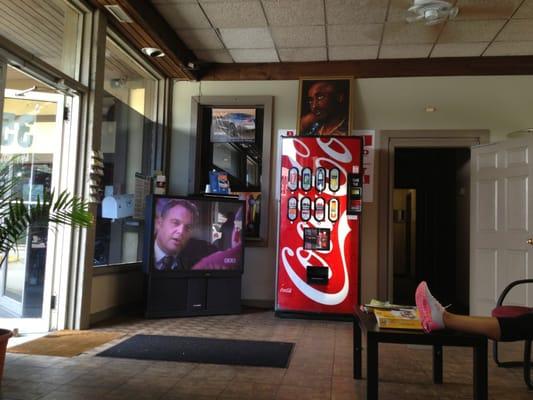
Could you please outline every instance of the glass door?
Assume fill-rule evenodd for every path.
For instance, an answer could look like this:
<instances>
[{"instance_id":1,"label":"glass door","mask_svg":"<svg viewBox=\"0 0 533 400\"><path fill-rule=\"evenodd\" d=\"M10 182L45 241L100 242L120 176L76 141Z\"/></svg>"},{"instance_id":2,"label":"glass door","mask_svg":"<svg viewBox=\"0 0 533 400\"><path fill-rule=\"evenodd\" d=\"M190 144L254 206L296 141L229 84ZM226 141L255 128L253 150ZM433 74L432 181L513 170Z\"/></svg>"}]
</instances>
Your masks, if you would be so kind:
<instances>
[{"instance_id":1,"label":"glass door","mask_svg":"<svg viewBox=\"0 0 533 400\"><path fill-rule=\"evenodd\" d=\"M11 172L18 180L14 189L18 197L31 207L37 200L53 190L57 192L62 188L61 161L65 128L65 101L70 102L70 98L34 78L4 64L4 90L0 157L12 163ZM54 275L55 258L61 259L63 255L56 252L57 230L51 230L46 227L30 227L27 234L7 256L0 270L0 326L10 328L18 328L20 332L47 332L50 327L51 310L54 304L52 279Z\"/></svg>"}]
</instances>

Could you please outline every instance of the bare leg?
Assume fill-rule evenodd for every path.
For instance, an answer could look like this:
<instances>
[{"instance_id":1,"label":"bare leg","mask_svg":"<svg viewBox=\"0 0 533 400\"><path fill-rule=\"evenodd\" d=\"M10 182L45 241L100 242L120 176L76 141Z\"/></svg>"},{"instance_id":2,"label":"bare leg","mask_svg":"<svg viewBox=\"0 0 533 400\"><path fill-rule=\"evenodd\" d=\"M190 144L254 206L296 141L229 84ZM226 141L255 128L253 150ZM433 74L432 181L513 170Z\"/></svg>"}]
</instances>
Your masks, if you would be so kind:
<instances>
[{"instance_id":1,"label":"bare leg","mask_svg":"<svg viewBox=\"0 0 533 400\"><path fill-rule=\"evenodd\" d=\"M451 329L469 333L479 334L484 335L493 340L499 340L501 336L501 330L497 319L493 317L467 316L454 314L444 311L443 316L443 320L445 327Z\"/></svg>"}]
</instances>

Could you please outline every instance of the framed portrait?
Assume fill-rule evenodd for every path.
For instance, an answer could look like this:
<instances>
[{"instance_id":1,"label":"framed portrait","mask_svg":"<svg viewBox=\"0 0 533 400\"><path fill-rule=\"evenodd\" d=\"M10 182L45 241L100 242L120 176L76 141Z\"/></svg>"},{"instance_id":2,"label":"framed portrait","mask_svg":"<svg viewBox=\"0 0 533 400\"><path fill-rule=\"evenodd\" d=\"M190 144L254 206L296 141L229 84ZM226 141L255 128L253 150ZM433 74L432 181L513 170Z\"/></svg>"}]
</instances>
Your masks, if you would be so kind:
<instances>
[{"instance_id":1,"label":"framed portrait","mask_svg":"<svg viewBox=\"0 0 533 400\"><path fill-rule=\"evenodd\" d=\"M304 78L300 79L299 92L297 134L305 136L320 135L349 135L351 127L351 86L352 78L348 77L341 78Z\"/></svg>"}]
</instances>

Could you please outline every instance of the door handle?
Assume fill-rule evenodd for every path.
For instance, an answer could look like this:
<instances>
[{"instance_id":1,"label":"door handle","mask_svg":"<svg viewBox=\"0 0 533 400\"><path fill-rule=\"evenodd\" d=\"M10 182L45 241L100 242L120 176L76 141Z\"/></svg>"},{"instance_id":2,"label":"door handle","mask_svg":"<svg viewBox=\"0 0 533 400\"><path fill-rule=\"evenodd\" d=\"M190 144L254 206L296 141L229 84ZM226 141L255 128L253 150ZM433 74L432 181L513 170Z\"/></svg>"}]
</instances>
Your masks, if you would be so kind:
<instances>
[{"instance_id":1,"label":"door handle","mask_svg":"<svg viewBox=\"0 0 533 400\"><path fill-rule=\"evenodd\" d=\"M529 238L526 242L528 244L533 246L533 238Z\"/></svg>"}]
</instances>

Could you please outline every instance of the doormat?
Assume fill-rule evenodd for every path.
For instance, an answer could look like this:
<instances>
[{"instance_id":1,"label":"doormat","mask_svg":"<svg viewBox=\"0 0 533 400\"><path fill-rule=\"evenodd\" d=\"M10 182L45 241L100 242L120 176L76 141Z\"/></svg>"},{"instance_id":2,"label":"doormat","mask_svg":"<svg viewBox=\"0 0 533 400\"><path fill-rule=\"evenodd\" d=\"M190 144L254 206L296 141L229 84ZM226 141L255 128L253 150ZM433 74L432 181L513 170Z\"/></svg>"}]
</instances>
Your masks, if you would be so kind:
<instances>
[{"instance_id":1,"label":"doormat","mask_svg":"<svg viewBox=\"0 0 533 400\"><path fill-rule=\"evenodd\" d=\"M74 330L63 330L51 333L43 337L12 347L7 349L7 352L14 353L21 353L35 355L44 355L53 356L72 357L82 353L124 335L123 333L111 332L105 332L85 330L78 331Z\"/></svg>"},{"instance_id":2,"label":"doormat","mask_svg":"<svg viewBox=\"0 0 533 400\"><path fill-rule=\"evenodd\" d=\"M222 339L195 337L165 336L157 335L136 335L96 355L98 356L148 360L188 362L271 367L287 368L294 343L280 342Z\"/></svg>"}]
</instances>

